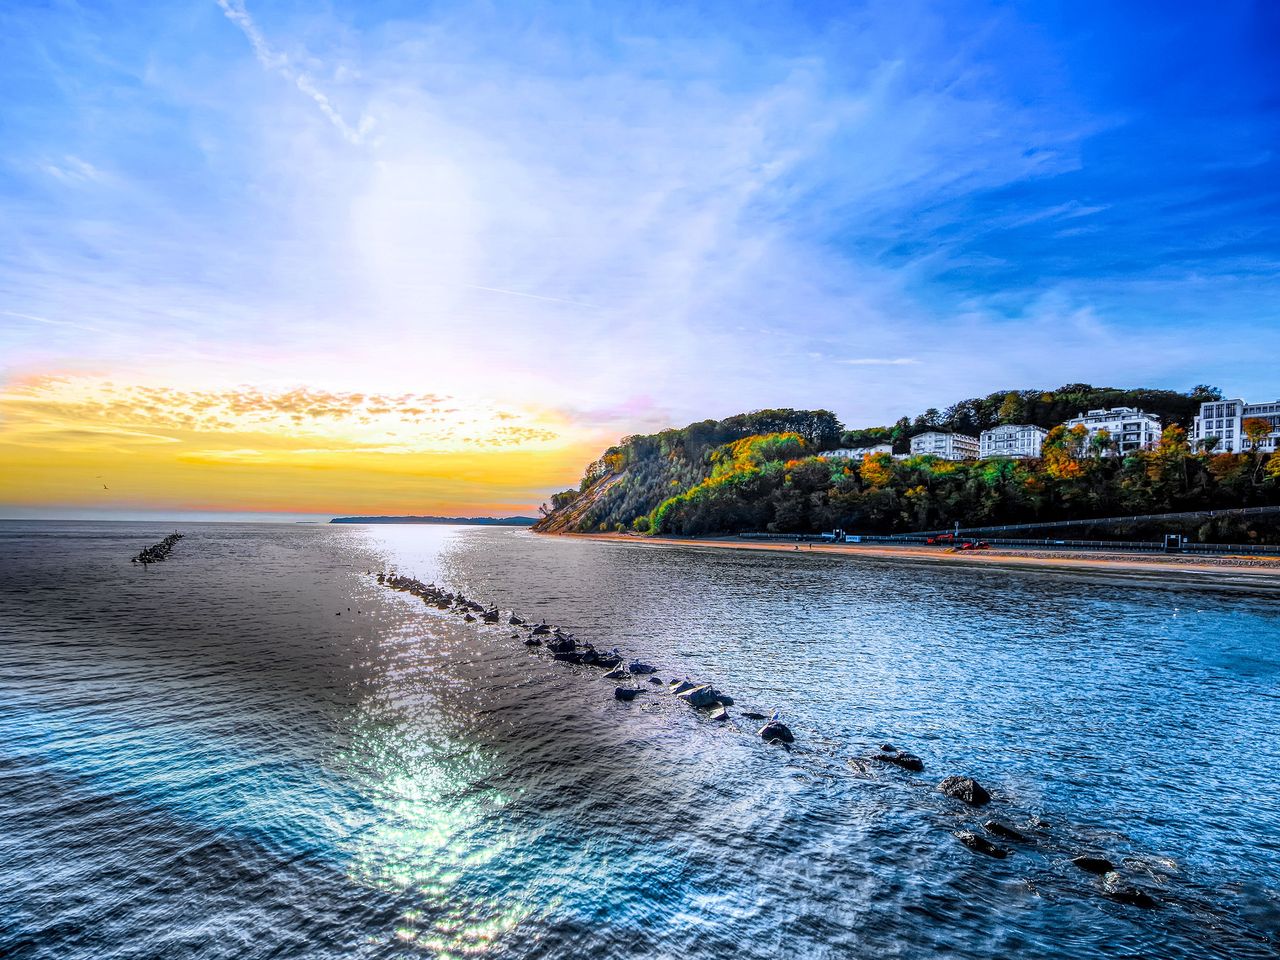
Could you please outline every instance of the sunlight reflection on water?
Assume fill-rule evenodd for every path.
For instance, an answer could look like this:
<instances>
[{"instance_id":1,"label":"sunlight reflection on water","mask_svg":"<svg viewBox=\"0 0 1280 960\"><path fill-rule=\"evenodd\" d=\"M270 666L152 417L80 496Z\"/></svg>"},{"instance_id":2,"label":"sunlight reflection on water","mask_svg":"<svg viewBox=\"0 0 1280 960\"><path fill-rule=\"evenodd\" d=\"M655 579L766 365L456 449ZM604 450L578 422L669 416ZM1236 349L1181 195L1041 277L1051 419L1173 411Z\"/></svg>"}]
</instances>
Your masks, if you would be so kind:
<instances>
[{"instance_id":1,"label":"sunlight reflection on water","mask_svg":"<svg viewBox=\"0 0 1280 960\"><path fill-rule=\"evenodd\" d=\"M623 547L481 528L193 525L172 559L144 580L123 561L155 532L146 525L88 524L57 529L0 526L0 813L0 947L17 956L91 958L165 932L161 955L530 956L809 955L1267 956L1273 954L1280 797L1257 788L1275 769L1279 619L1274 601L1120 585L982 571L937 571L800 556ZM392 567L439 581L659 664L663 680L689 673L735 694L734 720L717 726L657 691L622 705L599 673L534 656L503 626L466 625L376 585L365 571ZM949 835L986 817L947 805L931 787L947 772L973 772L997 794L1001 816L1042 815L1068 843L1102 849L1166 890L1171 904L1154 914L1110 903L1056 850L1020 849L1006 861L978 859ZM888 739L925 757L926 775L853 771L848 762ZM763 747L740 713L781 707L801 740L793 754ZM1248 744L1223 763L1223 745Z\"/></svg>"}]
</instances>

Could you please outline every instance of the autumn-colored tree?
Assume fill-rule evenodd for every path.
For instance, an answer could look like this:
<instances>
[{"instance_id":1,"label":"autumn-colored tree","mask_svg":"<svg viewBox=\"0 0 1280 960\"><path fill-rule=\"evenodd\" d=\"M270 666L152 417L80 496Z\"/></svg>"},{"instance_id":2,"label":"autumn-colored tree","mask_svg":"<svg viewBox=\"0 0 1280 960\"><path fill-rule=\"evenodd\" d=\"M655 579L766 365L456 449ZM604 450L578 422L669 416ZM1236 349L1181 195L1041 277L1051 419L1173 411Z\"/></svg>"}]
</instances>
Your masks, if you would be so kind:
<instances>
[{"instance_id":1,"label":"autumn-colored tree","mask_svg":"<svg viewBox=\"0 0 1280 960\"><path fill-rule=\"evenodd\" d=\"M1220 485L1229 486L1239 479L1247 464L1245 458L1229 453L1215 454L1209 458L1207 468L1210 474Z\"/></svg>"},{"instance_id":2,"label":"autumn-colored tree","mask_svg":"<svg viewBox=\"0 0 1280 960\"><path fill-rule=\"evenodd\" d=\"M1175 481L1180 479L1184 492L1188 485L1186 461L1189 451L1185 430L1176 424L1171 424L1162 431L1161 438L1155 449L1144 454L1147 475L1160 499L1168 502Z\"/></svg>"},{"instance_id":3,"label":"autumn-colored tree","mask_svg":"<svg viewBox=\"0 0 1280 960\"><path fill-rule=\"evenodd\" d=\"M1266 419L1253 417L1244 419L1241 426L1241 432L1243 437L1248 443L1251 451L1256 451L1260 445L1269 435L1272 431L1272 424Z\"/></svg>"},{"instance_id":4,"label":"autumn-colored tree","mask_svg":"<svg viewBox=\"0 0 1280 960\"><path fill-rule=\"evenodd\" d=\"M1069 479L1079 477L1084 470L1077 457L1087 431L1083 426L1078 426L1069 431L1065 427L1060 425L1049 431L1042 444L1042 454L1047 474L1056 479Z\"/></svg>"},{"instance_id":5,"label":"autumn-colored tree","mask_svg":"<svg viewBox=\"0 0 1280 960\"><path fill-rule=\"evenodd\" d=\"M1263 471L1265 479L1269 482L1275 483L1280 482L1280 454L1272 454L1267 460L1264 466Z\"/></svg>"},{"instance_id":6,"label":"autumn-colored tree","mask_svg":"<svg viewBox=\"0 0 1280 960\"><path fill-rule=\"evenodd\" d=\"M893 459L889 454L880 453L864 455L861 470L861 475L865 483L873 487L883 487L890 483L893 477Z\"/></svg>"},{"instance_id":7,"label":"autumn-colored tree","mask_svg":"<svg viewBox=\"0 0 1280 960\"><path fill-rule=\"evenodd\" d=\"M1003 424L1011 424L1019 422L1023 416L1024 405L1019 394L1011 391L1005 395L998 412L999 421Z\"/></svg>"},{"instance_id":8,"label":"autumn-colored tree","mask_svg":"<svg viewBox=\"0 0 1280 960\"><path fill-rule=\"evenodd\" d=\"M1255 484L1259 483L1262 468L1261 445L1272 431L1272 423L1265 418L1244 418L1241 425L1242 438L1248 442L1254 463L1253 478Z\"/></svg>"}]
</instances>

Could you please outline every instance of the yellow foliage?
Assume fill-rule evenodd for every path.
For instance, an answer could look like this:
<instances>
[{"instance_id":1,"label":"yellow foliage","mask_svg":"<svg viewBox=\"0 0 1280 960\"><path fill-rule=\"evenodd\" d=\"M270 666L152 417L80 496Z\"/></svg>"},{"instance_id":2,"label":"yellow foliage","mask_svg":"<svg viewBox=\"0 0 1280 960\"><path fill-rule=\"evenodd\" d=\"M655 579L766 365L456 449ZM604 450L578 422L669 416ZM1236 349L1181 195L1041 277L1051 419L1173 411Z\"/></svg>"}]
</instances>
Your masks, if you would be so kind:
<instances>
[{"instance_id":1,"label":"yellow foliage","mask_svg":"<svg viewBox=\"0 0 1280 960\"><path fill-rule=\"evenodd\" d=\"M893 459L888 453L865 454L862 463L861 474L864 481L874 487L883 487L891 481L893 474Z\"/></svg>"}]
</instances>

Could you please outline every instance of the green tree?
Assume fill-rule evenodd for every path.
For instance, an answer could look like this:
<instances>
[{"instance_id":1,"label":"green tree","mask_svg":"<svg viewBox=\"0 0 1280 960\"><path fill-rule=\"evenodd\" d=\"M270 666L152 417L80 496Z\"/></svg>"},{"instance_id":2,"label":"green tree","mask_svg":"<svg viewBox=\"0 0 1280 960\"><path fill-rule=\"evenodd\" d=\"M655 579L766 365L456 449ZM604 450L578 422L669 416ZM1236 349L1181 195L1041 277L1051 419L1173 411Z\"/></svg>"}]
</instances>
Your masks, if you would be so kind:
<instances>
[{"instance_id":1,"label":"green tree","mask_svg":"<svg viewBox=\"0 0 1280 960\"><path fill-rule=\"evenodd\" d=\"M1093 433L1088 442L1089 449L1094 458L1100 458L1112 448L1112 437L1109 431L1103 428Z\"/></svg>"}]
</instances>

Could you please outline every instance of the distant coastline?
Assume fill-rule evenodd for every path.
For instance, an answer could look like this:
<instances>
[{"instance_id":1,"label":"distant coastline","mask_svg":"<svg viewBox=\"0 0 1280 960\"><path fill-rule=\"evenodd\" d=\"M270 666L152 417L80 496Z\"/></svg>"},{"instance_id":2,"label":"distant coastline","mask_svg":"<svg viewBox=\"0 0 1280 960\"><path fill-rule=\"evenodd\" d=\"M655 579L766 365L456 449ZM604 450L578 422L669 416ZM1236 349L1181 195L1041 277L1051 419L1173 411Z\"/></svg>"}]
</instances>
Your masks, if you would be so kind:
<instances>
[{"instance_id":1,"label":"distant coastline","mask_svg":"<svg viewBox=\"0 0 1280 960\"><path fill-rule=\"evenodd\" d=\"M454 517L432 516L353 516L332 518L328 523L343 524L423 524L508 526L517 526L526 527L531 526L536 522L535 518L522 516L508 517Z\"/></svg>"}]
</instances>

